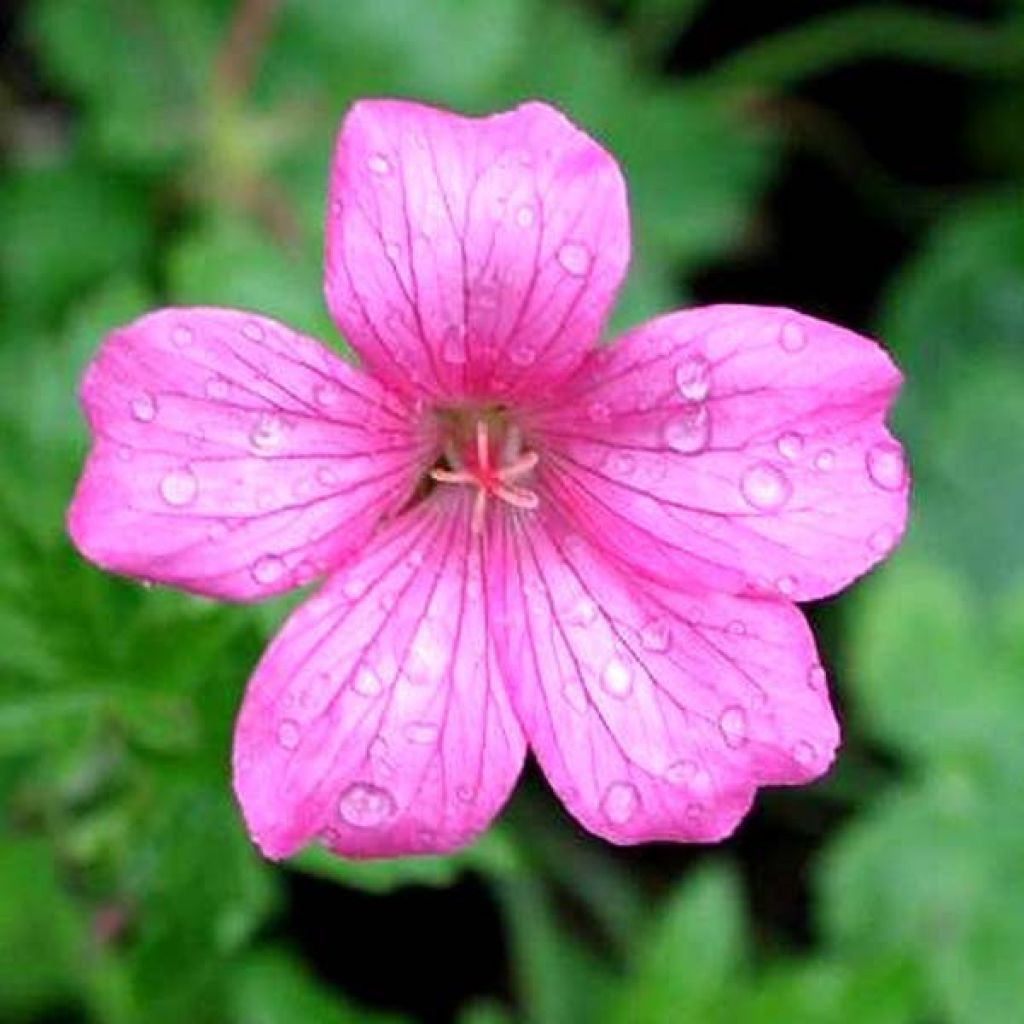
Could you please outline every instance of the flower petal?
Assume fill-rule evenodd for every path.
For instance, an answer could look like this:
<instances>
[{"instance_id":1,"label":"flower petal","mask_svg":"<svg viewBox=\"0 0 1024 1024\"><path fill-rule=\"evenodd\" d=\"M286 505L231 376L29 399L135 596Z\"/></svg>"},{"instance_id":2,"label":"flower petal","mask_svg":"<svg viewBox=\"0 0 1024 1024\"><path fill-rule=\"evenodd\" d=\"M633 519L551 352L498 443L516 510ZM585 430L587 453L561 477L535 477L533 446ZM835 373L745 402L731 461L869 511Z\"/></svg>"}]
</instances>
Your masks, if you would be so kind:
<instances>
[{"instance_id":1,"label":"flower petal","mask_svg":"<svg viewBox=\"0 0 1024 1024\"><path fill-rule=\"evenodd\" d=\"M536 415L534 429L544 433L551 451L540 463L549 493L601 547L652 578L671 584L681 579L737 593L778 594L803 601L831 594L884 558L900 538L907 518L908 480L901 449L883 423L900 382L899 373L881 347L849 331L785 309L719 305L667 316L642 326L589 360L561 402Z\"/></svg>"},{"instance_id":2,"label":"flower petal","mask_svg":"<svg viewBox=\"0 0 1024 1024\"><path fill-rule=\"evenodd\" d=\"M488 637L490 615L485 583L487 553L470 529L469 492L443 492L400 519L371 543L364 556L331 579L321 592L294 613L266 653L251 680L237 726L234 757L236 790L253 837L268 857L285 857L316 836L347 857L377 857L452 849L468 842L487 825L510 793L522 765L526 745L507 698Z\"/></svg>"},{"instance_id":3,"label":"flower petal","mask_svg":"<svg viewBox=\"0 0 1024 1024\"><path fill-rule=\"evenodd\" d=\"M548 515L526 530L504 527L493 545L503 584L494 607L509 627L496 633L499 657L516 713L549 780L569 809L587 829L612 841L626 844L659 839L713 841L728 835L746 813L758 785L805 783L827 770L839 737L810 632L799 610L787 602L667 589L650 583L637 588L580 535L568 534Z\"/></svg>"},{"instance_id":4,"label":"flower petal","mask_svg":"<svg viewBox=\"0 0 1024 1024\"><path fill-rule=\"evenodd\" d=\"M239 599L263 597L305 582L331 568L360 545L381 516L398 508L414 487L416 466L425 458L425 441L416 435L409 410L400 400L313 341L263 317L224 309L162 309L112 333L87 371L80 392L95 442L69 512L69 532L81 552L104 568L208 595Z\"/></svg>"},{"instance_id":5,"label":"flower petal","mask_svg":"<svg viewBox=\"0 0 1024 1024\"><path fill-rule=\"evenodd\" d=\"M497 397L543 392L566 377L578 365L600 330L629 260L629 227L624 184L614 159L554 109L536 102L502 114L473 120L405 101L357 102L344 121L334 157L326 233L326 296L333 317L370 368L395 388L436 398Z\"/></svg>"}]
</instances>

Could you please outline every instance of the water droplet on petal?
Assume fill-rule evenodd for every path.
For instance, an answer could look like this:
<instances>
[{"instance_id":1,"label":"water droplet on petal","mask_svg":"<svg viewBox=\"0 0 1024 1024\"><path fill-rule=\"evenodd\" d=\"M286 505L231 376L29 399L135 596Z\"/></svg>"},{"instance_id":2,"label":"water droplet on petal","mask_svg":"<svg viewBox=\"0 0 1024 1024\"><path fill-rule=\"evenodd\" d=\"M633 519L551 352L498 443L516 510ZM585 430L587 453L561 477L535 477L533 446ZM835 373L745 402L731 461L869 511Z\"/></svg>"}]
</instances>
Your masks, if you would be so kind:
<instances>
[{"instance_id":1,"label":"water droplet on petal","mask_svg":"<svg viewBox=\"0 0 1024 1024\"><path fill-rule=\"evenodd\" d=\"M630 477L634 472L636 468L636 460L631 454L619 452L613 455L611 459L610 466L612 472L621 477Z\"/></svg>"},{"instance_id":2,"label":"water droplet on petal","mask_svg":"<svg viewBox=\"0 0 1024 1024\"><path fill-rule=\"evenodd\" d=\"M894 531L888 527L883 526L874 531L870 536L868 540L868 544L871 549L877 553L881 554L885 554L892 550L896 542L896 535Z\"/></svg>"},{"instance_id":3,"label":"water droplet on petal","mask_svg":"<svg viewBox=\"0 0 1024 1024\"><path fill-rule=\"evenodd\" d=\"M570 613L569 620L572 624L583 626L591 625L597 617L598 609L594 601L588 597L581 597L576 603Z\"/></svg>"},{"instance_id":4,"label":"water droplet on petal","mask_svg":"<svg viewBox=\"0 0 1024 1024\"><path fill-rule=\"evenodd\" d=\"M640 796L635 786L626 782L615 782L607 788L601 802L601 810L608 821L616 825L626 824L636 813L640 804Z\"/></svg>"},{"instance_id":5,"label":"water droplet on petal","mask_svg":"<svg viewBox=\"0 0 1024 1024\"><path fill-rule=\"evenodd\" d=\"M335 485L338 479L336 473L329 467L323 466L318 468L315 474L317 480L322 486L329 487Z\"/></svg>"},{"instance_id":6,"label":"water droplet on petal","mask_svg":"<svg viewBox=\"0 0 1024 1024\"><path fill-rule=\"evenodd\" d=\"M370 155L367 161L367 166L371 172L379 176L387 176L391 171L391 165L389 160L383 154L375 153Z\"/></svg>"},{"instance_id":7,"label":"water droplet on petal","mask_svg":"<svg viewBox=\"0 0 1024 1024\"><path fill-rule=\"evenodd\" d=\"M517 210L515 218L516 224L521 228L526 229L532 226L535 221L535 214L533 208L527 205L523 205Z\"/></svg>"},{"instance_id":8,"label":"water droplet on petal","mask_svg":"<svg viewBox=\"0 0 1024 1024\"><path fill-rule=\"evenodd\" d=\"M685 401L698 403L704 401L708 395L711 379L711 365L708 360L698 353L687 358L676 367L674 375L676 386L679 393Z\"/></svg>"},{"instance_id":9,"label":"water droplet on petal","mask_svg":"<svg viewBox=\"0 0 1024 1024\"><path fill-rule=\"evenodd\" d=\"M734 636L741 636L746 634L747 628L744 622L740 620L732 620L725 626L728 633Z\"/></svg>"},{"instance_id":10,"label":"water droplet on petal","mask_svg":"<svg viewBox=\"0 0 1024 1024\"><path fill-rule=\"evenodd\" d=\"M868 473L876 485L884 490L897 491L904 485L906 473L902 451L898 445L892 442L881 442L869 449L866 458Z\"/></svg>"},{"instance_id":11,"label":"water droplet on petal","mask_svg":"<svg viewBox=\"0 0 1024 1024\"><path fill-rule=\"evenodd\" d=\"M351 601L357 600L365 594L368 588L368 584L366 580L353 576L346 580L342 588L344 596Z\"/></svg>"},{"instance_id":12,"label":"water droplet on petal","mask_svg":"<svg viewBox=\"0 0 1024 1024\"><path fill-rule=\"evenodd\" d=\"M439 733L439 729L436 724L427 722L414 722L408 724L404 730L404 734L407 740L411 743L419 745L428 745L432 744L437 740Z\"/></svg>"},{"instance_id":13,"label":"water droplet on petal","mask_svg":"<svg viewBox=\"0 0 1024 1024\"><path fill-rule=\"evenodd\" d=\"M196 499L199 488L198 481L192 470L187 467L171 471L163 478L160 484L160 494L167 504L178 507L189 505Z\"/></svg>"},{"instance_id":14,"label":"water droplet on petal","mask_svg":"<svg viewBox=\"0 0 1024 1024\"><path fill-rule=\"evenodd\" d=\"M521 344L512 348L510 354L512 362L518 366L525 367L532 365L535 362L537 353L533 347L525 344Z\"/></svg>"},{"instance_id":15,"label":"water droplet on petal","mask_svg":"<svg viewBox=\"0 0 1024 1024\"><path fill-rule=\"evenodd\" d=\"M319 406L326 408L336 406L340 398L340 390L337 385L332 382L324 381L315 385L313 391L314 399Z\"/></svg>"},{"instance_id":16,"label":"water droplet on petal","mask_svg":"<svg viewBox=\"0 0 1024 1024\"><path fill-rule=\"evenodd\" d=\"M132 415L137 421L146 423L150 422L155 418L157 410L157 405L155 397L147 392L145 392L134 399L131 403L131 409Z\"/></svg>"},{"instance_id":17,"label":"water droplet on petal","mask_svg":"<svg viewBox=\"0 0 1024 1024\"><path fill-rule=\"evenodd\" d=\"M394 799L389 791L373 784L364 782L357 782L349 786L340 797L338 805L338 814L343 821L352 826L360 828L375 828L380 826L395 814L397 809Z\"/></svg>"},{"instance_id":18,"label":"water droplet on petal","mask_svg":"<svg viewBox=\"0 0 1024 1024\"><path fill-rule=\"evenodd\" d=\"M817 662L808 667L807 676L808 686L812 689L817 690L821 690L825 688L826 682L826 673L822 665Z\"/></svg>"},{"instance_id":19,"label":"water droplet on petal","mask_svg":"<svg viewBox=\"0 0 1024 1024\"><path fill-rule=\"evenodd\" d=\"M229 387L228 383L224 378L218 377L212 377L206 382L204 390L207 397L213 400L221 401L225 399L229 392Z\"/></svg>"},{"instance_id":20,"label":"water droplet on petal","mask_svg":"<svg viewBox=\"0 0 1024 1024\"><path fill-rule=\"evenodd\" d=\"M797 352L805 348L808 340L805 331L797 323L790 321L782 327L779 338L779 342L784 351L791 353Z\"/></svg>"},{"instance_id":21,"label":"water droplet on petal","mask_svg":"<svg viewBox=\"0 0 1024 1024\"><path fill-rule=\"evenodd\" d=\"M364 666L359 669L353 682L353 690L362 696L369 697L374 697L380 694L384 688L382 680L371 668Z\"/></svg>"},{"instance_id":22,"label":"water droplet on petal","mask_svg":"<svg viewBox=\"0 0 1024 1024\"><path fill-rule=\"evenodd\" d=\"M640 642L642 647L649 651L659 653L665 652L670 648L672 641L672 632L670 623L663 619L653 619L645 624L640 633Z\"/></svg>"},{"instance_id":23,"label":"water droplet on petal","mask_svg":"<svg viewBox=\"0 0 1024 1024\"><path fill-rule=\"evenodd\" d=\"M682 454L695 454L705 449L709 443L711 419L709 411L705 405L695 405L679 412L666 422L663 434L665 442L672 450Z\"/></svg>"},{"instance_id":24,"label":"water droplet on petal","mask_svg":"<svg viewBox=\"0 0 1024 1024\"><path fill-rule=\"evenodd\" d=\"M280 448L285 436L285 426L280 417L271 413L264 413L259 416L249 435L251 446L261 453L270 453Z\"/></svg>"},{"instance_id":25,"label":"water droplet on petal","mask_svg":"<svg viewBox=\"0 0 1024 1024\"><path fill-rule=\"evenodd\" d=\"M784 595L789 596L794 593L797 585L796 579L790 575L784 575L777 578L775 585L778 591Z\"/></svg>"},{"instance_id":26,"label":"water droplet on petal","mask_svg":"<svg viewBox=\"0 0 1024 1024\"><path fill-rule=\"evenodd\" d=\"M835 467L835 453L830 449L823 449L815 456L814 465L817 470L821 472L829 472Z\"/></svg>"},{"instance_id":27,"label":"water droplet on petal","mask_svg":"<svg viewBox=\"0 0 1024 1024\"><path fill-rule=\"evenodd\" d=\"M562 245L557 254L558 261L568 274L579 277L584 276L589 270L592 256L586 246L575 242L570 242Z\"/></svg>"},{"instance_id":28,"label":"water droplet on petal","mask_svg":"<svg viewBox=\"0 0 1024 1024\"><path fill-rule=\"evenodd\" d=\"M759 510L773 512L781 508L789 498L792 492L792 485L787 476L779 469L767 462L761 462L753 465L744 472L741 482L741 491L748 503Z\"/></svg>"},{"instance_id":29,"label":"water droplet on petal","mask_svg":"<svg viewBox=\"0 0 1024 1024\"><path fill-rule=\"evenodd\" d=\"M263 341L265 334L263 327L254 321L249 321L242 327L242 332L244 336L253 341Z\"/></svg>"},{"instance_id":30,"label":"water droplet on petal","mask_svg":"<svg viewBox=\"0 0 1024 1024\"><path fill-rule=\"evenodd\" d=\"M262 586L269 586L280 580L285 571L285 564L279 556L272 554L260 556L252 565L251 574L255 582Z\"/></svg>"},{"instance_id":31,"label":"water droplet on petal","mask_svg":"<svg viewBox=\"0 0 1024 1024\"><path fill-rule=\"evenodd\" d=\"M664 776L667 781L674 785L681 785L688 786L695 780L700 770L698 765L694 760L684 759L671 764L665 771Z\"/></svg>"},{"instance_id":32,"label":"water droplet on petal","mask_svg":"<svg viewBox=\"0 0 1024 1024\"><path fill-rule=\"evenodd\" d=\"M472 802L476 792L473 787L466 785L459 785L456 789L456 796L459 801L464 803L468 803Z\"/></svg>"},{"instance_id":33,"label":"water droplet on petal","mask_svg":"<svg viewBox=\"0 0 1024 1024\"><path fill-rule=\"evenodd\" d=\"M297 748L301 737L301 730L299 724L295 721L291 719L285 719L278 725L277 738L281 747L287 750L293 750Z\"/></svg>"},{"instance_id":34,"label":"water droplet on petal","mask_svg":"<svg viewBox=\"0 0 1024 1024\"><path fill-rule=\"evenodd\" d=\"M776 447L780 454L789 461L795 461L801 454L804 444L802 436L795 432L785 432L777 438Z\"/></svg>"},{"instance_id":35,"label":"water droplet on petal","mask_svg":"<svg viewBox=\"0 0 1024 1024\"><path fill-rule=\"evenodd\" d=\"M172 341L177 347L182 348L189 346L194 340L194 333L188 326L178 325L172 332Z\"/></svg>"},{"instance_id":36,"label":"water droplet on petal","mask_svg":"<svg viewBox=\"0 0 1024 1024\"><path fill-rule=\"evenodd\" d=\"M595 423L607 423L610 419L610 410L607 404L601 401L593 401L587 407L587 414L589 419Z\"/></svg>"},{"instance_id":37,"label":"water droplet on petal","mask_svg":"<svg viewBox=\"0 0 1024 1024\"><path fill-rule=\"evenodd\" d=\"M745 711L738 706L734 705L724 709L719 718L719 729L726 744L733 749L743 746L747 739L747 719Z\"/></svg>"},{"instance_id":38,"label":"water droplet on petal","mask_svg":"<svg viewBox=\"0 0 1024 1024\"><path fill-rule=\"evenodd\" d=\"M602 686L608 694L619 699L624 698L630 694L633 688L631 668L626 662L614 656L605 665L601 678Z\"/></svg>"},{"instance_id":39,"label":"water droplet on petal","mask_svg":"<svg viewBox=\"0 0 1024 1024\"><path fill-rule=\"evenodd\" d=\"M794 759L798 764L805 766L809 766L815 762L817 758L817 753L813 745L806 741L801 740L794 745L791 752Z\"/></svg>"}]
</instances>

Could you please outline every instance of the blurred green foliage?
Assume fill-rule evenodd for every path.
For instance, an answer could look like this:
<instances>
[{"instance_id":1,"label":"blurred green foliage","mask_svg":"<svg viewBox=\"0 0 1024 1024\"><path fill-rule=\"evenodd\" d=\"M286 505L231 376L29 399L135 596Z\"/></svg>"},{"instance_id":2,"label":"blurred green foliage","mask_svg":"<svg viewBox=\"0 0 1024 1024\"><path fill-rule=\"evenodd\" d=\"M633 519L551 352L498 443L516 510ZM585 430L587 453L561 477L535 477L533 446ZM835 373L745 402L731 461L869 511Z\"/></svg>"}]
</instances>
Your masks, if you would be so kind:
<instances>
[{"instance_id":1,"label":"blurred green foliage","mask_svg":"<svg viewBox=\"0 0 1024 1024\"><path fill-rule=\"evenodd\" d=\"M664 70L672 46L701 12L701 0L614 0L602 5L540 0L293 0L279 5L251 0L42 0L22 6L16 27L48 100L2 96L6 146L0 178L0 958L0 1019L301 1024L399 1020L350 998L317 975L281 926L292 871L381 896L411 886L449 887L469 871L486 882L505 921L511 992L466 999L460 1024L690 1021L884 1024L1014 1022L1024 1004L1024 817L1020 795L1024 766L1024 301L1024 6L1007 2L987 24L889 6L816 17L687 76ZM74 384L104 331L159 303L189 302L257 308L337 343L320 302L320 250L326 162L340 112L357 96L397 93L481 113L535 95L559 104L616 152L629 179L635 226L635 265L615 318L618 327L687 301L695 275L751 238L792 138L765 110L808 77L871 55L949 68L978 82L968 141L994 184L939 204L879 303L877 326L909 378L897 418L915 465L914 525L900 555L840 603L836 663L849 736L845 781L787 798L838 820L815 836L811 934L799 943L757 912L730 848L683 857L655 880L630 869L642 859L569 838L549 805L532 814L529 792L488 836L458 856L352 865L311 850L281 869L261 861L247 840L229 794L227 750L242 685L283 607L227 608L109 578L80 561L64 536L63 513L85 445ZM338 922L338 950L358 938L359 922Z\"/></svg>"}]
</instances>

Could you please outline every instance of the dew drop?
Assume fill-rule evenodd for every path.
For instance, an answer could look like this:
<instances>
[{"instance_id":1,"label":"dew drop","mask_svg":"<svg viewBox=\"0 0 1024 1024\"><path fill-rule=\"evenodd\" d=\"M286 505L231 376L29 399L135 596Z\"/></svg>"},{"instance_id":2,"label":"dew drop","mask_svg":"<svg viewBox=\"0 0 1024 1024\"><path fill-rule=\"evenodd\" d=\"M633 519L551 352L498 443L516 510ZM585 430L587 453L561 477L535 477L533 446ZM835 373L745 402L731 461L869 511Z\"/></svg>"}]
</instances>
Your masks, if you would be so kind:
<instances>
[{"instance_id":1,"label":"dew drop","mask_svg":"<svg viewBox=\"0 0 1024 1024\"><path fill-rule=\"evenodd\" d=\"M253 341L263 341L265 334L263 327L254 321L249 321L242 327L242 332L245 337Z\"/></svg>"},{"instance_id":2,"label":"dew drop","mask_svg":"<svg viewBox=\"0 0 1024 1024\"><path fill-rule=\"evenodd\" d=\"M803 739L794 744L791 752L794 759L797 763L803 766L808 766L814 763L817 758L817 753L813 745Z\"/></svg>"},{"instance_id":3,"label":"dew drop","mask_svg":"<svg viewBox=\"0 0 1024 1024\"><path fill-rule=\"evenodd\" d=\"M773 512L781 508L789 498L792 492L792 486L787 476L779 469L767 462L761 462L755 464L746 470L741 480L741 491L748 503L759 510Z\"/></svg>"},{"instance_id":4,"label":"dew drop","mask_svg":"<svg viewBox=\"0 0 1024 1024\"><path fill-rule=\"evenodd\" d=\"M672 641L671 624L665 619L652 619L643 626L640 633L640 642L642 647L650 652L663 653L670 648Z\"/></svg>"},{"instance_id":5,"label":"dew drop","mask_svg":"<svg viewBox=\"0 0 1024 1024\"><path fill-rule=\"evenodd\" d=\"M740 620L732 620L726 625L726 630L730 635L737 636L742 636L746 634L747 628L744 622Z\"/></svg>"},{"instance_id":6,"label":"dew drop","mask_svg":"<svg viewBox=\"0 0 1024 1024\"><path fill-rule=\"evenodd\" d=\"M816 690L824 690L826 683L826 673L823 667L820 663L814 663L807 669L807 683L810 688Z\"/></svg>"},{"instance_id":7,"label":"dew drop","mask_svg":"<svg viewBox=\"0 0 1024 1024\"><path fill-rule=\"evenodd\" d=\"M596 618L598 610L597 606L593 600L587 597L581 597L574 606L570 614L569 621L573 624L582 626L586 626L592 624Z\"/></svg>"},{"instance_id":8,"label":"dew drop","mask_svg":"<svg viewBox=\"0 0 1024 1024\"><path fill-rule=\"evenodd\" d=\"M364 697L376 697L383 691L383 683L379 676L370 668L363 666L357 673L353 682L353 688L355 692Z\"/></svg>"},{"instance_id":9,"label":"dew drop","mask_svg":"<svg viewBox=\"0 0 1024 1024\"><path fill-rule=\"evenodd\" d=\"M456 787L456 796L459 801L465 803L471 803L475 795L475 790L470 786L462 784Z\"/></svg>"},{"instance_id":10,"label":"dew drop","mask_svg":"<svg viewBox=\"0 0 1024 1024\"><path fill-rule=\"evenodd\" d=\"M817 470L821 472L829 472L835 467L835 453L830 449L823 449L815 456L814 465Z\"/></svg>"},{"instance_id":11,"label":"dew drop","mask_svg":"<svg viewBox=\"0 0 1024 1024\"><path fill-rule=\"evenodd\" d=\"M626 824L636 813L640 804L640 796L635 786L626 782L616 782L611 784L605 792L601 802L601 810L608 821L616 825Z\"/></svg>"},{"instance_id":12,"label":"dew drop","mask_svg":"<svg viewBox=\"0 0 1024 1024\"><path fill-rule=\"evenodd\" d=\"M404 735L409 742L418 745L429 745L435 742L438 738L439 730L437 724L426 722L414 722L408 724L404 730Z\"/></svg>"},{"instance_id":13,"label":"dew drop","mask_svg":"<svg viewBox=\"0 0 1024 1024\"><path fill-rule=\"evenodd\" d=\"M609 695L621 699L627 697L632 691L633 687L631 667L625 662L616 656L608 661L603 670L601 678L602 686Z\"/></svg>"},{"instance_id":14,"label":"dew drop","mask_svg":"<svg viewBox=\"0 0 1024 1024\"><path fill-rule=\"evenodd\" d=\"M790 461L795 461L800 455L804 446L804 442L802 436L795 432L786 432L779 436L776 443L776 447L780 455Z\"/></svg>"},{"instance_id":15,"label":"dew drop","mask_svg":"<svg viewBox=\"0 0 1024 1024\"><path fill-rule=\"evenodd\" d=\"M611 414L608 406L605 402L599 401L592 401L587 407L587 414L591 422L603 424L609 422Z\"/></svg>"},{"instance_id":16,"label":"dew drop","mask_svg":"<svg viewBox=\"0 0 1024 1024\"><path fill-rule=\"evenodd\" d=\"M362 578L353 576L346 580L342 588L343 593L346 598L351 601L357 600L365 594L368 588L368 583Z\"/></svg>"},{"instance_id":17,"label":"dew drop","mask_svg":"<svg viewBox=\"0 0 1024 1024\"><path fill-rule=\"evenodd\" d=\"M186 347L192 344L194 340L194 332L188 327L180 325L175 327L172 333L172 340L175 346L182 348Z\"/></svg>"},{"instance_id":18,"label":"dew drop","mask_svg":"<svg viewBox=\"0 0 1024 1024\"><path fill-rule=\"evenodd\" d=\"M171 471L163 478L160 484L160 494L167 504L178 507L189 505L196 499L199 488L198 481L192 470L187 467Z\"/></svg>"},{"instance_id":19,"label":"dew drop","mask_svg":"<svg viewBox=\"0 0 1024 1024\"><path fill-rule=\"evenodd\" d=\"M521 367L527 367L531 365L535 362L537 353L533 347L525 344L521 344L511 348L510 357L513 363Z\"/></svg>"},{"instance_id":20,"label":"dew drop","mask_svg":"<svg viewBox=\"0 0 1024 1024\"><path fill-rule=\"evenodd\" d=\"M868 450L866 458L867 470L872 481L883 490L897 491L904 485L906 473L902 452L899 446L891 442L880 442Z\"/></svg>"},{"instance_id":21,"label":"dew drop","mask_svg":"<svg viewBox=\"0 0 1024 1024\"><path fill-rule=\"evenodd\" d=\"M205 384L205 393L208 398L219 401L225 399L229 392L229 387L228 383L224 378L218 377L212 377Z\"/></svg>"},{"instance_id":22,"label":"dew drop","mask_svg":"<svg viewBox=\"0 0 1024 1024\"><path fill-rule=\"evenodd\" d=\"M533 208L527 205L523 205L517 211L515 217L515 222L520 228L527 229L531 227L535 221L535 214Z\"/></svg>"},{"instance_id":23,"label":"dew drop","mask_svg":"<svg viewBox=\"0 0 1024 1024\"><path fill-rule=\"evenodd\" d=\"M676 367L674 374L676 388L681 396L685 401L698 403L704 401L708 395L711 379L711 366L707 359L700 355L693 355L686 359Z\"/></svg>"},{"instance_id":24,"label":"dew drop","mask_svg":"<svg viewBox=\"0 0 1024 1024\"><path fill-rule=\"evenodd\" d=\"M887 527L883 526L874 531L868 539L868 544L871 550L879 554L886 554L894 548L896 541L896 536L893 530Z\"/></svg>"},{"instance_id":25,"label":"dew drop","mask_svg":"<svg viewBox=\"0 0 1024 1024\"><path fill-rule=\"evenodd\" d=\"M383 154L377 153L373 153L367 160L367 166L371 172L379 176L385 176L390 174L392 168L389 160Z\"/></svg>"},{"instance_id":26,"label":"dew drop","mask_svg":"<svg viewBox=\"0 0 1024 1024\"><path fill-rule=\"evenodd\" d=\"M724 709L719 718L719 728L726 745L732 748L739 748L747 741L747 719L745 711L738 706L734 705Z\"/></svg>"},{"instance_id":27,"label":"dew drop","mask_svg":"<svg viewBox=\"0 0 1024 1024\"><path fill-rule=\"evenodd\" d=\"M313 390L313 394L315 402L322 407L329 408L337 405L340 398L340 390L334 383L327 381L316 384Z\"/></svg>"},{"instance_id":28,"label":"dew drop","mask_svg":"<svg viewBox=\"0 0 1024 1024\"><path fill-rule=\"evenodd\" d=\"M611 460L611 469L617 476L626 478L632 476L636 468L636 461L634 457L627 453L616 453Z\"/></svg>"},{"instance_id":29,"label":"dew drop","mask_svg":"<svg viewBox=\"0 0 1024 1024\"><path fill-rule=\"evenodd\" d=\"M301 735L301 730L299 724L295 721L291 719L285 719L279 723L277 731L277 739L281 747L287 750L293 750L297 748Z\"/></svg>"},{"instance_id":30,"label":"dew drop","mask_svg":"<svg viewBox=\"0 0 1024 1024\"><path fill-rule=\"evenodd\" d=\"M710 434L710 413L705 405L695 405L676 414L665 424L663 436L666 443L670 449L681 454L697 454L708 446Z\"/></svg>"},{"instance_id":31,"label":"dew drop","mask_svg":"<svg viewBox=\"0 0 1024 1024\"><path fill-rule=\"evenodd\" d=\"M777 590L785 596L789 596L794 593L797 585L796 579L790 575L784 575L777 578L775 585Z\"/></svg>"},{"instance_id":32,"label":"dew drop","mask_svg":"<svg viewBox=\"0 0 1024 1024\"><path fill-rule=\"evenodd\" d=\"M316 479L322 486L329 487L335 485L338 479L334 470L326 466L321 466L315 473Z\"/></svg>"},{"instance_id":33,"label":"dew drop","mask_svg":"<svg viewBox=\"0 0 1024 1024\"><path fill-rule=\"evenodd\" d=\"M262 586L269 586L280 580L285 571L285 564L279 556L272 554L266 554L257 559L251 567L251 574L255 582Z\"/></svg>"},{"instance_id":34,"label":"dew drop","mask_svg":"<svg viewBox=\"0 0 1024 1024\"><path fill-rule=\"evenodd\" d=\"M573 276L580 277L584 276L589 270L592 256L586 246L575 242L570 242L562 245L557 254L558 261L567 273Z\"/></svg>"},{"instance_id":35,"label":"dew drop","mask_svg":"<svg viewBox=\"0 0 1024 1024\"><path fill-rule=\"evenodd\" d=\"M694 782L700 770L698 765L695 761L688 759L683 759L672 764L665 770L664 777L670 784L687 786Z\"/></svg>"},{"instance_id":36,"label":"dew drop","mask_svg":"<svg viewBox=\"0 0 1024 1024\"><path fill-rule=\"evenodd\" d=\"M284 424L278 415L265 413L259 416L249 435L249 439L253 448L262 453L268 453L278 450L283 443L285 432Z\"/></svg>"},{"instance_id":37,"label":"dew drop","mask_svg":"<svg viewBox=\"0 0 1024 1024\"><path fill-rule=\"evenodd\" d=\"M375 828L380 826L396 813L397 808L394 799L389 791L373 784L358 781L345 789L338 802L338 814L343 821L352 826L360 828Z\"/></svg>"},{"instance_id":38,"label":"dew drop","mask_svg":"<svg viewBox=\"0 0 1024 1024\"><path fill-rule=\"evenodd\" d=\"M151 422L155 418L157 410L157 405L155 397L147 392L144 393L134 399L131 403L131 411L132 415L137 421L145 423Z\"/></svg>"},{"instance_id":39,"label":"dew drop","mask_svg":"<svg viewBox=\"0 0 1024 1024\"><path fill-rule=\"evenodd\" d=\"M779 338L779 342L784 351L791 353L797 352L805 348L807 344L807 336L803 329L795 322L789 321L782 327Z\"/></svg>"}]
</instances>

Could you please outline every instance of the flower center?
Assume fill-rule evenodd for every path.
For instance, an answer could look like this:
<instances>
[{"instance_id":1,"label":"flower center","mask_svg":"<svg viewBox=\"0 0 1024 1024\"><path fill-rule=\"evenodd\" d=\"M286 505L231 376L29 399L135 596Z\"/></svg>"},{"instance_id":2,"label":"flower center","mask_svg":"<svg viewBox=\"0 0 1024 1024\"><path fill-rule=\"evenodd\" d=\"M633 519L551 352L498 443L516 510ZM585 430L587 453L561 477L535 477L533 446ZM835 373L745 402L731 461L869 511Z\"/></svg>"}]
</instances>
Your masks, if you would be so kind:
<instances>
[{"instance_id":1,"label":"flower center","mask_svg":"<svg viewBox=\"0 0 1024 1024\"><path fill-rule=\"evenodd\" d=\"M533 471L540 459L536 451L523 451L521 434L516 426L508 425L497 439L492 438L491 418L480 414L470 432L470 437L461 447L455 438L463 431L456 430L443 446L448 468L437 467L430 471L431 480L444 484L468 485L476 488L471 524L472 531L476 534L482 533L488 499L493 498L520 509L536 509L539 503L538 495L518 482Z\"/></svg>"}]
</instances>

